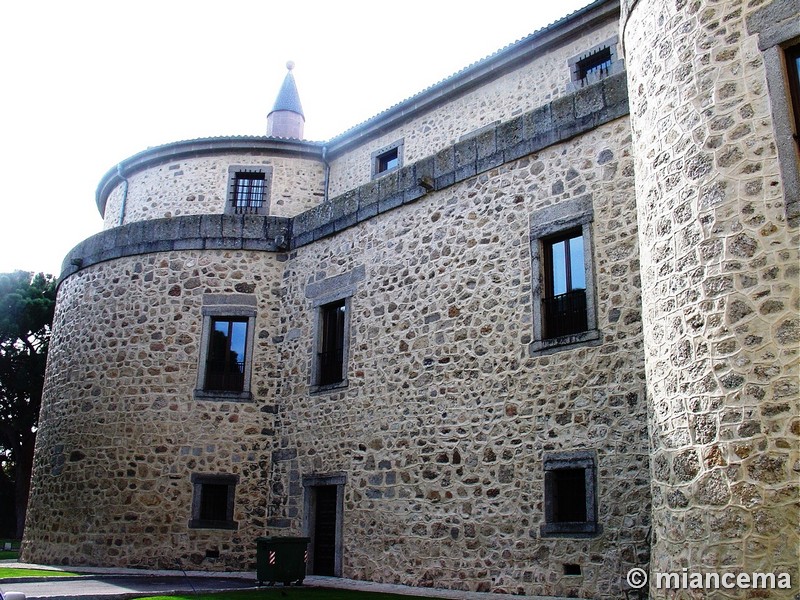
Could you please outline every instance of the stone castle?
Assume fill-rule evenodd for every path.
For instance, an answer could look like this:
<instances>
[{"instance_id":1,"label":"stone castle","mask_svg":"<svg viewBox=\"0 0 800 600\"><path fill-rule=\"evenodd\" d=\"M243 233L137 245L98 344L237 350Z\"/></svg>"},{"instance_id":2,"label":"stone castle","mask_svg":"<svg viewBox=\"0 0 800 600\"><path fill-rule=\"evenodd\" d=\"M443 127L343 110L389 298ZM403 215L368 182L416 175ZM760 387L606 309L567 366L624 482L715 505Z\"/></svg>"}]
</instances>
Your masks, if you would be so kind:
<instances>
[{"instance_id":1,"label":"stone castle","mask_svg":"<svg viewBox=\"0 0 800 600\"><path fill-rule=\"evenodd\" d=\"M257 536L309 535L309 573L464 590L611 599L632 594L625 575L632 567L658 572L788 572L792 590L648 590L656 598L754 597L795 598L800 590L798 484L800 465L798 266L800 195L797 136L800 21L795 0L599 0L325 142L303 141L304 115L290 67L263 136L197 139L151 148L122 161L102 178L96 194L105 229L76 247L63 262L22 559L45 563L234 570L253 568Z\"/></svg>"}]
</instances>

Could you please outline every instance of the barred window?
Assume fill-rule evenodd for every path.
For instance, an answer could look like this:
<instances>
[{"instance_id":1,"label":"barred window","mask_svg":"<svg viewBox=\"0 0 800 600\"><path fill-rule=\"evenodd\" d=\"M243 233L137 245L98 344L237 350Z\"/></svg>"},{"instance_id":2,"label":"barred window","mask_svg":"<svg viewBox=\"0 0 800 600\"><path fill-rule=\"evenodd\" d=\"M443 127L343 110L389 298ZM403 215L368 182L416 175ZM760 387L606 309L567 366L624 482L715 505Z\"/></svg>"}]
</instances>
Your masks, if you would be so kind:
<instances>
[{"instance_id":1,"label":"barred window","mask_svg":"<svg viewBox=\"0 0 800 600\"><path fill-rule=\"evenodd\" d=\"M264 215L268 214L272 176L272 167L267 165L228 165L228 179L227 198L224 210L225 214L234 214L245 215L249 214Z\"/></svg>"},{"instance_id":2,"label":"barred window","mask_svg":"<svg viewBox=\"0 0 800 600\"><path fill-rule=\"evenodd\" d=\"M234 189L232 201L235 214L243 214L257 213L263 207L266 183L264 173L236 173L234 180Z\"/></svg>"}]
</instances>

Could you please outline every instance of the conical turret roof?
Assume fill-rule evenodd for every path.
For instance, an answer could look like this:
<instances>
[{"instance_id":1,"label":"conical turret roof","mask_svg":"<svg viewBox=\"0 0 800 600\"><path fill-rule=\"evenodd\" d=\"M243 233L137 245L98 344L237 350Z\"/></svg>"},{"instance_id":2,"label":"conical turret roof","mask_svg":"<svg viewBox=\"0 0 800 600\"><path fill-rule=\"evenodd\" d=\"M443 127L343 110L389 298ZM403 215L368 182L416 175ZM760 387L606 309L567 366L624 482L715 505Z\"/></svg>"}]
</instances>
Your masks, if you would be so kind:
<instances>
[{"instance_id":1,"label":"conical turret roof","mask_svg":"<svg viewBox=\"0 0 800 600\"><path fill-rule=\"evenodd\" d=\"M279 111L288 111L296 113L304 117L303 111L292 70L295 64L290 60L286 65L288 70L273 107L270 114Z\"/></svg>"}]
</instances>

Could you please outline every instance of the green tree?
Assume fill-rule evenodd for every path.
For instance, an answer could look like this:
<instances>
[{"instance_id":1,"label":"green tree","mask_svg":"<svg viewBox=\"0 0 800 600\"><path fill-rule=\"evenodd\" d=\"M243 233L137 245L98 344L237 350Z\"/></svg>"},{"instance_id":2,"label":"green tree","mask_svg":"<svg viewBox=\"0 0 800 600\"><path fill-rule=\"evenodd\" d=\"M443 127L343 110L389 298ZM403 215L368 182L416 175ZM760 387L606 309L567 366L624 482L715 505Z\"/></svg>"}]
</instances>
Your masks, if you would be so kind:
<instances>
[{"instance_id":1,"label":"green tree","mask_svg":"<svg viewBox=\"0 0 800 600\"><path fill-rule=\"evenodd\" d=\"M41 402L48 346L54 312L56 292L56 279L51 275L17 271L0 275L0 468L6 476L0 479L13 487L16 523L16 535L21 538L24 526L31 479L35 439Z\"/></svg>"}]
</instances>

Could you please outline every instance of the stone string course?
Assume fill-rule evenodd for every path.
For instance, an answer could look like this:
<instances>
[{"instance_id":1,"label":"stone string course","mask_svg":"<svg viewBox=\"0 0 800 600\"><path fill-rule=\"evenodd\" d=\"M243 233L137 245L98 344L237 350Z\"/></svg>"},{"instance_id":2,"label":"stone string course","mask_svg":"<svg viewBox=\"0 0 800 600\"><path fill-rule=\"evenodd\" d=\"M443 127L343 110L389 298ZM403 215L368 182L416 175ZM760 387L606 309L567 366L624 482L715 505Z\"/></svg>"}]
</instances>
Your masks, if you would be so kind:
<instances>
[{"instance_id":1,"label":"stone string course","mask_svg":"<svg viewBox=\"0 0 800 600\"><path fill-rule=\"evenodd\" d=\"M768 597L794 599L800 579L798 488L800 445L798 274L798 229L787 224L784 200L798 191L782 189L763 62L756 37L747 33L744 21L767 2L640 0L630 8L625 30L641 244L643 313L652 447L653 527L652 571L727 571L791 573L794 590L774 591ZM728 590L715 595L720 598L750 598L747 591ZM662 590L651 589L652 598L670 597ZM664 32L654 44L653 31ZM707 597L686 592L684 598Z\"/></svg>"}]
</instances>

